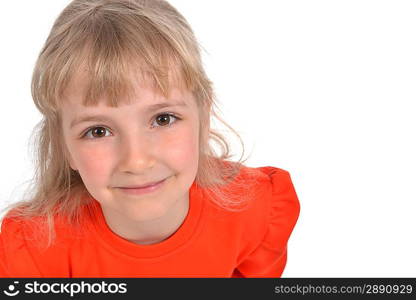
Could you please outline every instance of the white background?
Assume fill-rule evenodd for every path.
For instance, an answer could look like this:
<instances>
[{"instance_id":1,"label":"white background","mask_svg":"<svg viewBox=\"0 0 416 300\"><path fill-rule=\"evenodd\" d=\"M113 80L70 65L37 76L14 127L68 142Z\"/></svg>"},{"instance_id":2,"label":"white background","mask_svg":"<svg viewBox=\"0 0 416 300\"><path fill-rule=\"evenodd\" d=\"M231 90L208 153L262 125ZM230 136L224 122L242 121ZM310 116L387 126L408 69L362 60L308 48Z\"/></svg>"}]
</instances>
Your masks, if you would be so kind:
<instances>
[{"instance_id":1,"label":"white background","mask_svg":"<svg viewBox=\"0 0 416 300\"><path fill-rule=\"evenodd\" d=\"M289 171L301 204L301 213L288 245L288 261L282 277L387 277L416 276L416 243L415 239L416 181L415 105L416 95L416 2L395 0L301 1L269 1L215 0L205 1L171 0L172 4L188 19L204 49L204 65L215 86L225 120L241 134L251 155L248 166L275 166ZM24 1L2 2L0 22L1 45L0 50L0 82L1 88L0 205L18 200L33 171L28 145L30 133L40 117L31 99L30 82L35 61L57 15L70 2L66 0ZM236 140L232 140L235 154L241 150Z\"/></svg>"}]
</instances>

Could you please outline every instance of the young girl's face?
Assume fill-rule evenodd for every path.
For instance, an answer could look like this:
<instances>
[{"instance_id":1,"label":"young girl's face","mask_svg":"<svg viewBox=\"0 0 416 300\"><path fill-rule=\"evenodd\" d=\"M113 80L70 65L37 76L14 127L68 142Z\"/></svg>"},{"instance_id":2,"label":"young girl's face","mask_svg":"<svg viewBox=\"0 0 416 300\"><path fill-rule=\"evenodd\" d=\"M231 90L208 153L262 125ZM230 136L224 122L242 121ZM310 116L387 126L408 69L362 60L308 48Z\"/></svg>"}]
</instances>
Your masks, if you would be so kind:
<instances>
[{"instance_id":1,"label":"young girl's face","mask_svg":"<svg viewBox=\"0 0 416 300\"><path fill-rule=\"evenodd\" d=\"M190 92L182 92L178 89L173 89L168 99L156 93L150 87L140 86L136 91L133 104L121 104L117 107L108 107L103 100L96 106L83 106L81 101L86 81L80 76L67 88L65 100L60 109L65 143L70 155L69 160L71 168L78 171L88 191L107 211L111 211L119 217L135 221L144 221L158 218L183 199L188 196L188 191L196 176L198 165L199 118L196 104ZM165 180L159 188L152 192L138 195L127 193L126 187L137 186ZM162 103L170 106L164 107L154 106Z\"/></svg>"}]
</instances>

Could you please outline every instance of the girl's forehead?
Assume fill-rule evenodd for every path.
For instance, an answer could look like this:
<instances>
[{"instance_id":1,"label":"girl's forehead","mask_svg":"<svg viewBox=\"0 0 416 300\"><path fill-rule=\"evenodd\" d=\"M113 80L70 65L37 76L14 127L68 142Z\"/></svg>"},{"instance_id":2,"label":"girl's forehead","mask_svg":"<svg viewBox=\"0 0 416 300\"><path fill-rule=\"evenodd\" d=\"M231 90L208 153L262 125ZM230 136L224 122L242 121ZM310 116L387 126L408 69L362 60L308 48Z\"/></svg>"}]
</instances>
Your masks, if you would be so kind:
<instances>
[{"instance_id":1,"label":"girl's forehead","mask_svg":"<svg viewBox=\"0 0 416 300\"><path fill-rule=\"evenodd\" d=\"M149 86L141 86L135 88L135 93L128 98L126 97L117 99L117 106L120 106L134 104L143 103L143 105L151 105L152 103L173 102L184 102L188 105L191 105L192 96L189 91L183 91L176 87L172 87L169 94L169 97L165 97L155 89ZM96 103L91 103L90 105L86 105L84 102L85 94L78 92L68 93L63 102L63 104L68 104L73 106L106 106L110 107L108 97L104 95L98 98Z\"/></svg>"},{"instance_id":2,"label":"girl's forehead","mask_svg":"<svg viewBox=\"0 0 416 300\"><path fill-rule=\"evenodd\" d=\"M184 84L177 81L170 80L168 93L166 98L157 87L156 89L154 82L147 77L130 71L125 77L128 81L128 93L119 93L123 96L117 98L117 105L129 104L138 101L147 101L151 102L156 101L169 101L169 99L175 100L183 100L185 103L191 101L192 93L187 89L186 89ZM92 78L85 68L81 67L73 74L68 83L63 94L63 102L78 105L85 105L85 101L87 97L88 90L93 83ZM99 97L97 97L96 101L98 105L105 105L108 101L107 92L108 94L108 89L103 88Z\"/></svg>"}]
</instances>

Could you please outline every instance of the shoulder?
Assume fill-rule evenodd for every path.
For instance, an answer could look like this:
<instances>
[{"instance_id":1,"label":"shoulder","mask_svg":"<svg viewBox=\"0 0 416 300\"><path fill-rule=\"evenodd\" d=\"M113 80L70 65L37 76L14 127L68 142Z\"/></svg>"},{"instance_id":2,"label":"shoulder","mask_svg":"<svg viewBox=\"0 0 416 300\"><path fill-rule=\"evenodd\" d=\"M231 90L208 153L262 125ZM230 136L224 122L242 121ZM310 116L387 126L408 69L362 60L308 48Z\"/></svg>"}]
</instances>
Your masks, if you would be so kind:
<instances>
[{"instance_id":1,"label":"shoulder","mask_svg":"<svg viewBox=\"0 0 416 300\"><path fill-rule=\"evenodd\" d=\"M16 211L13 209L6 214L0 221L0 238L9 245L9 251L12 247L21 248L25 245L35 249L37 248L42 249L47 245L67 243L73 239L78 234L80 230L76 230L71 222L64 215L53 212L49 215L31 214L28 211L16 209ZM86 230L86 225L82 229ZM50 240L53 244L48 244ZM83 214L85 213L83 209Z\"/></svg>"},{"instance_id":2,"label":"shoulder","mask_svg":"<svg viewBox=\"0 0 416 300\"><path fill-rule=\"evenodd\" d=\"M271 217L276 210L284 212L286 216L291 217L298 217L300 210L300 205L296 190L291 177L290 173L286 170L280 168L270 166L260 167L254 168L266 175L268 179L266 181L267 190L269 201L269 207L271 211Z\"/></svg>"},{"instance_id":3,"label":"shoulder","mask_svg":"<svg viewBox=\"0 0 416 300\"><path fill-rule=\"evenodd\" d=\"M296 214L299 213L300 207L296 191L290 174L287 170L280 168L271 166L253 167L244 166L241 170L238 181L246 182L251 191L247 191L251 198L249 202L250 206L249 205L250 216L253 212L253 210L261 210L267 212L268 216L271 217L273 209L277 207L283 208L285 206Z\"/></svg>"},{"instance_id":4,"label":"shoulder","mask_svg":"<svg viewBox=\"0 0 416 300\"><path fill-rule=\"evenodd\" d=\"M10 217L8 213L1 221L0 230L0 235L3 241L15 243L20 242L24 239L24 234L28 229L31 223L36 221L36 218L25 219L18 217Z\"/></svg>"},{"instance_id":5,"label":"shoulder","mask_svg":"<svg viewBox=\"0 0 416 300\"><path fill-rule=\"evenodd\" d=\"M257 183L258 192L252 203L253 204L246 214L242 218L243 223L245 224L241 251L237 261L239 273L246 277L280 277L286 265L287 253L287 243L297 222L300 211L300 204L289 172L280 168L269 166L253 168L252 174L256 174L263 179Z\"/></svg>"},{"instance_id":6,"label":"shoulder","mask_svg":"<svg viewBox=\"0 0 416 300\"><path fill-rule=\"evenodd\" d=\"M36 227L31 227L30 224L36 220L32 219L24 220L19 217L11 217L5 216L2 220L1 224L0 241L0 277L18 277L22 276L31 277L41 276L33 258L33 252L31 252L28 246L35 241L27 234L31 232L36 232ZM33 233L32 236L36 236Z\"/></svg>"},{"instance_id":7,"label":"shoulder","mask_svg":"<svg viewBox=\"0 0 416 300\"><path fill-rule=\"evenodd\" d=\"M43 277L46 271L50 274L67 274L67 260L70 256L71 252L71 247L74 246L79 239L76 231L72 230L60 217L54 215L52 224L53 232L51 238L46 216L19 217L13 216L12 217L6 216L2 219L0 237L0 277Z\"/></svg>"},{"instance_id":8,"label":"shoulder","mask_svg":"<svg viewBox=\"0 0 416 300\"><path fill-rule=\"evenodd\" d=\"M43 244L47 242L46 236L47 230L45 218L41 217L32 217L10 216L6 215L1 221L0 232L0 241L2 242L3 250L14 256L28 249L28 246L34 246Z\"/></svg>"},{"instance_id":9,"label":"shoulder","mask_svg":"<svg viewBox=\"0 0 416 300\"><path fill-rule=\"evenodd\" d=\"M298 218L300 210L300 204L293 184L289 172L283 169L269 166L254 168L265 175L267 180L263 181L259 188L262 192L262 196L256 199L257 205L265 210L265 219L262 223L263 227L259 234L250 236L250 240L245 243L246 247L241 253L237 262L236 277L281 277L286 265L288 241L291 235ZM252 218L250 224L256 224Z\"/></svg>"},{"instance_id":10,"label":"shoulder","mask_svg":"<svg viewBox=\"0 0 416 300\"><path fill-rule=\"evenodd\" d=\"M281 168L270 166L264 166L260 167L245 167L242 173L257 179L254 186L256 190L253 194L253 199L248 216L252 218L256 216L255 211L262 211L265 219L265 227L268 227L272 223L282 223L286 222L291 224L296 223L300 210L300 204L298 198L290 173L286 170ZM254 222L254 219L249 220Z\"/></svg>"},{"instance_id":11,"label":"shoulder","mask_svg":"<svg viewBox=\"0 0 416 300\"><path fill-rule=\"evenodd\" d=\"M284 247L296 224L300 213L300 204L297 193L290 174L288 171L277 167L266 166L266 167L255 168L267 175L269 179L266 185L268 185L266 198L268 199L268 215L266 232L263 238L263 243L272 249L277 246Z\"/></svg>"},{"instance_id":12,"label":"shoulder","mask_svg":"<svg viewBox=\"0 0 416 300\"><path fill-rule=\"evenodd\" d=\"M239 237L248 242L248 247L254 247L261 242L269 231L281 228L289 228L296 223L300 208L298 199L289 172L283 169L271 166L253 167L243 166L239 174L236 179L239 183L233 190L235 198L244 198L247 200L244 209L232 211L220 208L210 205L210 210L211 224L220 223L222 228L227 228L228 231L232 231L233 235ZM279 224L277 227L272 224Z\"/></svg>"}]
</instances>

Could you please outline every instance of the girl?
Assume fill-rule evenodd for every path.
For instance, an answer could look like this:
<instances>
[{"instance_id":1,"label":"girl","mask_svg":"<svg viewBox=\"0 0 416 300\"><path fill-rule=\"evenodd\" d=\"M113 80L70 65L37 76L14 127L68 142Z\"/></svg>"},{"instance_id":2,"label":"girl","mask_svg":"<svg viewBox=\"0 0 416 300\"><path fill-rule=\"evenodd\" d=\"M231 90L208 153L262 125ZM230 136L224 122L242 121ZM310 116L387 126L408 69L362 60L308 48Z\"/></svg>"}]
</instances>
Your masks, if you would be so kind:
<instances>
[{"instance_id":1,"label":"girl","mask_svg":"<svg viewBox=\"0 0 416 300\"><path fill-rule=\"evenodd\" d=\"M58 17L38 58L32 78L32 94L36 106L42 114L37 140L38 155L32 196L6 208L8 212L2 221L0 239L0 276L5 277L281 277L287 261L287 243L298 217L301 208L288 171L273 167L248 167L243 165L246 159L230 162L229 147L225 137L210 128L210 116L217 118L230 128L215 112L216 103L212 83L207 77L202 65L198 43L188 23L176 9L164 0L73 0ZM219 156L210 143L211 138L223 149Z\"/></svg>"}]
</instances>

